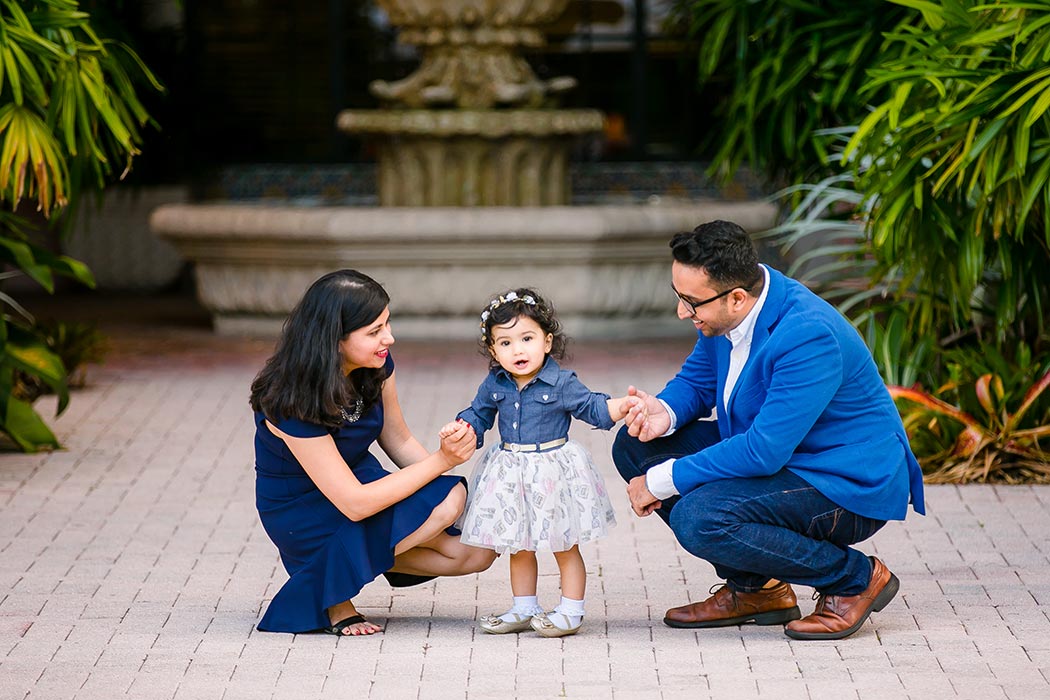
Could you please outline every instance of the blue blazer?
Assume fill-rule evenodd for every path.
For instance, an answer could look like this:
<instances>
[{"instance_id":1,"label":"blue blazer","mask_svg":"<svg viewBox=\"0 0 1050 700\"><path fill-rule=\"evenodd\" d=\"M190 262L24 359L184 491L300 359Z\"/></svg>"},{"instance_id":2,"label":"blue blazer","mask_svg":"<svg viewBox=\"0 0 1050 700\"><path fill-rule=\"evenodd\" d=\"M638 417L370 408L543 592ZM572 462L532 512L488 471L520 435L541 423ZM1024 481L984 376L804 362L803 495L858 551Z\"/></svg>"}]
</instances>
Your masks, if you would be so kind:
<instances>
[{"instance_id":1,"label":"blue blazer","mask_svg":"<svg viewBox=\"0 0 1050 700\"><path fill-rule=\"evenodd\" d=\"M676 413L678 427L709 413L715 406L721 441L696 454L675 460L671 478L682 495L708 482L724 478L767 476L785 467L803 478L836 504L862 516L882 520L905 519L909 499L917 513L924 513L922 472L912 452L898 412L859 333L835 308L794 280L769 267L769 289L755 326L750 353L726 406L722 397L730 360L731 342L724 336L708 338L699 333L698 342L680 370L659 395Z\"/></svg>"}]
</instances>

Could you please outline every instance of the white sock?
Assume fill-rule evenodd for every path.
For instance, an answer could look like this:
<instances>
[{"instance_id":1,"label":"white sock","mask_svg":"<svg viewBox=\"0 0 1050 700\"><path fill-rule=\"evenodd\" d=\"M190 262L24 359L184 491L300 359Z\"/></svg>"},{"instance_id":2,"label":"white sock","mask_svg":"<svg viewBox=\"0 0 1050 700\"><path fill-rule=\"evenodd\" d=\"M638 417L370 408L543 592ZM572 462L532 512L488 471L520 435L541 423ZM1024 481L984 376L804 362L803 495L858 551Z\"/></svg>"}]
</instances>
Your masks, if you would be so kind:
<instances>
[{"instance_id":1,"label":"white sock","mask_svg":"<svg viewBox=\"0 0 1050 700\"><path fill-rule=\"evenodd\" d=\"M555 609L548 617L555 626L561 629L570 629L581 624L584 614L584 599L576 600L562 596L560 604Z\"/></svg>"},{"instance_id":2,"label":"white sock","mask_svg":"<svg viewBox=\"0 0 1050 700\"><path fill-rule=\"evenodd\" d=\"M513 596L513 605L510 610L500 616L507 623L516 621L515 615L524 616L531 616L543 611L542 608L538 603L538 598L535 594L530 596Z\"/></svg>"}]
</instances>

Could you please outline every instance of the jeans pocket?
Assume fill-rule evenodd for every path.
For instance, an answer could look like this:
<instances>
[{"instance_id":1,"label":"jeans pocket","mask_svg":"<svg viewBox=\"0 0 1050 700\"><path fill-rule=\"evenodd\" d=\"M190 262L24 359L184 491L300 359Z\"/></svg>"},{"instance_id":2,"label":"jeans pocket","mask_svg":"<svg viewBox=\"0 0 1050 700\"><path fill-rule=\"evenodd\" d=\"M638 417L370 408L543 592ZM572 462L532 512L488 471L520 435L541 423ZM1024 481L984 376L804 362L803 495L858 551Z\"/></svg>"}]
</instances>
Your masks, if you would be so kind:
<instances>
[{"instance_id":1,"label":"jeans pocket","mask_svg":"<svg viewBox=\"0 0 1050 700\"><path fill-rule=\"evenodd\" d=\"M841 533L844 524L843 519L849 516L849 512L842 508L837 508L812 517L806 532L806 536L818 540L836 541L841 539L835 535Z\"/></svg>"},{"instance_id":2,"label":"jeans pocket","mask_svg":"<svg viewBox=\"0 0 1050 700\"><path fill-rule=\"evenodd\" d=\"M886 521L876 520L861 516L840 507L812 517L806 535L810 538L832 542L841 545L850 545L868 539L885 525Z\"/></svg>"}]
</instances>

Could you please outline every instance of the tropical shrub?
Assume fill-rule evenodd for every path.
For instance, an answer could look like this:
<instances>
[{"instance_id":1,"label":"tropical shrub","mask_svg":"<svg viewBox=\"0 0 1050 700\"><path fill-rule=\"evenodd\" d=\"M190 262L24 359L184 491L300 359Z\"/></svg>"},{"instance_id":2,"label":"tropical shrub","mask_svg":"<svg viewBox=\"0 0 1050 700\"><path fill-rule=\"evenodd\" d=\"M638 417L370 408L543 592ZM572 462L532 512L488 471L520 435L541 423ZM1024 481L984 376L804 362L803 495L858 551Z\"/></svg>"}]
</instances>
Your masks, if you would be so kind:
<instances>
[{"instance_id":1,"label":"tropical shrub","mask_svg":"<svg viewBox=\"0 0 1050 700\"><path fill-rule=\"evenodd\" d=\"M861 122L845 151L860 190L871 200L866 217L874 253L882 269L894 268L899 275L896 290L912 299L913 331L969 335L999 347L1023 340L1037 352L1048 350L1046 320L1050 302L1050 3L956 0L897 2L921 6L924 20L915 26L903 25L887 39L888 47L904 46L870 69L862 94L885 96L873 101L871 113Z\"/></svg>"},{"instance_id":2,"label":"tropical shrub","mask_svg":"<svg viewBox=\"0 0 1050 700\"><path fill-rule=\"evenodd\" d=\"M73 202L82 189L100 187L110 176L127 171L140 143L140 129L150 118L136 96L135 85L145 83L158 90L161 86L128 46L99 37L76 0L0 0L0 202L14 209L24 200L34 201L43 217L53 217ZM57 439L29 403L15 393L16 373L40 380L58 394L58 413L67 406L66 369L35 327L35 318L5 290L0 291L0 431L24 451L58 447ZM52 253L28 236L25 221L10 214L0 216L0 281L25 275L52 293L56 274L93 287L93 276L83 263Z\"/></svg>"},{"instance_id":3,"label":"tropical shrub","mask_svg":"<svg viewBox=\"0 0 1050 700\"><path fill-rule=\"evenodd\" d=\"M1050 414L1043 394L1050 381L1050 337L1046 323L1050 300L1050 3L995 2L985 3L944 0L919 3L924 21L918 26L904 27L887 41L909 47L870 70L871 79L864 90L893 95L875 103L845 149L859 188L868 196L867 223L877 271L893 271L891 294L908 301L911 334L937 338L944 355L929 368L924 391L918 387L894 387L914 446L932 480L1050 481ZM1020 349L1012 360L1003 359L1006 347Z\"/></svg>"},{"instance_id":4,"label":"tropical shrub","mask_svg":"<svg viewBox=\"0 0 1050 700\"><path fill-rule=\"evenodd\" d=\"M983 482L1050 482L1050 390L1050 361L1034 362L1026 345L1020 345L1015 360L1007 361L992 347L984 347L984 354L949 353L947 365L949 380L932 392L910 387L890 386L891 393L898 401L912 445L929 481L946 483Z\"/></svg>"},{"instance_id":5,"label":"tropical shrub","mask_svg":"<svg viewBox=\"0 0 1050 700\"><path fill-rule=\"evenodd\" d=\"M828 153L826 128L856 124L864 117L866 104L879 95L861 95L866 70L887 54L884 33L919 15L914 10L880 0L780 0L773 2L729 0L678 0L676 16L699 43L698 72L701 86L721 98L714 106L717 119L709 139L714 150L713 171L728 180L744 162L773 181L792 183L809 181L833 170Z\"/></svg>"},{"instance_id":6,"label":"tropical shrub","mask_svg":"<svg viewBox=\"0 0 1050 700\"><path fill-rule=\"evenodd\" d=\"M71 388L83 387L86 382L86 365L90 363L102 363L108 350L107 340L94 323L60 321L50 319L37 321L31 330L35 335L43 340L47 348L57 356L66 372L66 387ZM16 370L14 391L15 397L31 403L44 394L54 393L54 388L36 376L32 376L23 371Z\"/></svg>"}]
</instances>

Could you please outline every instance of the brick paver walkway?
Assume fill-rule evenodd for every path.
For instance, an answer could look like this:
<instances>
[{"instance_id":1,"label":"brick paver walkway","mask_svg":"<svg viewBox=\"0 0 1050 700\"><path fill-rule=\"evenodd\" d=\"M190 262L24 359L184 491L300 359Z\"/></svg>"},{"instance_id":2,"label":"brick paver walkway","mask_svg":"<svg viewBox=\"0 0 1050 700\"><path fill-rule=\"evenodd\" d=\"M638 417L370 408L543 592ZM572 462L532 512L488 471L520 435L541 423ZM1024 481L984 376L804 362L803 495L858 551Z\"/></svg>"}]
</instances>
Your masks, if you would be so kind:
<instances>
[{"instance_id":1,"label":"brick paver walkway","mask_svg":"<svg viewBox=\"0 0 1050 700\"><path fill-rule=\"evenodd\" d=\"M552 641L528 634L499 637L479 634L474 622L479 613L502 610L509 596L505 561L482 574L396 590L379 581L365 588L357 603L366 616L387 626L385 634L362 638L261 633L253 629L263 607L286 578L275 550L260 527L253 505L252 422L246 401L248 384L270 350L268 342L221 339L193 327L117 327L111 360L92 374L55 426L67 449L49 455L0 454L0 699L178 698L554 698L923 698L1050 698L1050 487L928 487L929 515L891 524L862 548L883 558L902 581L901 595L852 638L838 642L792 642L778 626L678 631L661 624L665 608L704 597L716 581L712 567L685 554L659 520L634 518L608 456L612 434L576 425L573 434L592 450L614 495L619 521L609 538L583 549L589 573L586 625L578 636ZM401 396L409 423L426 444L434 445L436 429L470 400L486 366L469 345L404 343L395 347ZM687 335L681 342L615 345L577 344L570 365L593 388L620 393L629 381L654 390L673 372L689 343ZM552 606L558 594L554 562L541 556L540 601ZM807 613L810 589L797 589Z\"/></svg>"}]
</instances>

